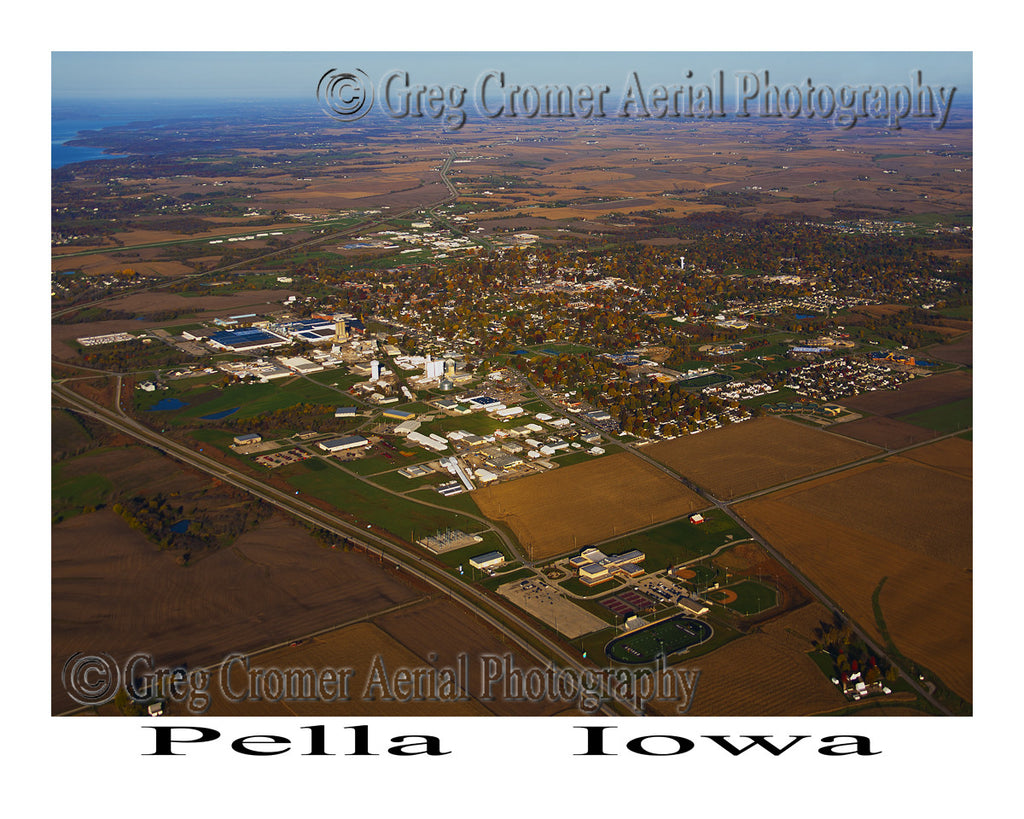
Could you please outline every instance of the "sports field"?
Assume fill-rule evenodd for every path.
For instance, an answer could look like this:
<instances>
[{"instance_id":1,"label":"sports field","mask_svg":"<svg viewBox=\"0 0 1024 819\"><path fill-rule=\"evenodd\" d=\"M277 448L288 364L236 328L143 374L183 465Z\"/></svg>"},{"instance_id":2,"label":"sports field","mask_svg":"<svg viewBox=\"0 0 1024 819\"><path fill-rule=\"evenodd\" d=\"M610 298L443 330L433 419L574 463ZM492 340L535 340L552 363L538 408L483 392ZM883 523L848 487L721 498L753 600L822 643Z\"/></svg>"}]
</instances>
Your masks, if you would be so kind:
<instances>
[{"instance_id":1,"label":"sports field","mask_svg":"<svg viewBox=\"0 0 1024 819\"><path fill-rule=\"evenodd\" d=\"M606 655L614 661L629 664L639 664L652 662L663 654L667 657L707 641L712 636L713 630L707 623L684 615L676 615L612 640L606 647Z\"/></svg>"},{"instance_id":2,"label":"sports field","mask_svg":"<svg viewBox=\"0 0 1024 819\"><path fill-rule=\"evenodd\" d=\"M777 594L773 589L761 583L749 580L745 580L727 587L710 592L708 597L737 612L744 615L750 615L759 613L772 607L777 604Z\"/></svg>"}]
</instances>

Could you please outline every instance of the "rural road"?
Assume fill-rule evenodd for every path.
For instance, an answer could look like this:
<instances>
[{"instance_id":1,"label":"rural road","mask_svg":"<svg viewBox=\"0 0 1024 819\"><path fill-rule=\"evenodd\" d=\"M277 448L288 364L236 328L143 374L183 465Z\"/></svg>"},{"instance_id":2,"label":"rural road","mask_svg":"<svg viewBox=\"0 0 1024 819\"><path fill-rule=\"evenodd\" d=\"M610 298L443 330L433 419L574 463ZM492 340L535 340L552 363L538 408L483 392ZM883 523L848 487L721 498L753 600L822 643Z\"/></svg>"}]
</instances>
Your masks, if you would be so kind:
<instances>
[{"instance_id":1,"label":"rural road","mask_svg":"<svg viewBox=\"0 0 1024 819\"><path fill-rule=\"evenodd\" d=\"M123 414L119 405L116 412L78 395L62 384L54 383L51 388L56 404L69 406L176 459L249 493L309 523L348 538L367 553L388 560L396 567L441 592L499 631L527 654L544 665L553 661L561 669L574 671L580 679L586 670L570 653L522 618L491 601L484 593L460 582L418 555L411 554L372 530L354 525L300 499L270 486L162 436ZM600 707L601 714L614 715L615 710L607 702ZM120 396L121 379L118 375L117 384Z\"/></svg>"},{"instance_id":2,"label":"rural road","mask_svg":"<svg viewBox=\"0 0 1024 819\"><path fill-rule=\"evenodd\" d=\"M832 613L848 623L859 639L874 652L877 657L884 660L899 670L901 676L912 689L941 713L951 715L949 710L933 696L932 689L927 688L914 676L888 656L885 650L831 598L764 538L761 534L732 510L732 504L849 469L867 463L873 462L947 438L962 434L965 429L893 451L883 451L876 455L755 492L728 502L716 498L689 479L643 453L641 449L621 440L616 440L609 434L577 416L577 422L598 432L604 440L622 447L647 463L686 486L725 514L738 525L790 574ZM538 398L553 410L561 413L565 410L547 398L537 386L533 385Z\"/></svg>"}]
</instances>

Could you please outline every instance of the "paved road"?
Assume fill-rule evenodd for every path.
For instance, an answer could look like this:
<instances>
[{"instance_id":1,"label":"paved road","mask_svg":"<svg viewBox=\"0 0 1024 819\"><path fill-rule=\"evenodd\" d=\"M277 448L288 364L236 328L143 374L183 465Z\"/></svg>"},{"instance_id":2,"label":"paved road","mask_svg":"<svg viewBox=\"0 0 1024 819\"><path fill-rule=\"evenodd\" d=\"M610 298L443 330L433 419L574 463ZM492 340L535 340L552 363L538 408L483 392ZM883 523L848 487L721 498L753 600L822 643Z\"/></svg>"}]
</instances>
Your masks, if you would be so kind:
<instances>
[{"instance_id":1,"label":"paved road","mask_svg":"<svg viewBox=\"0 0 1024 819\"><path fill-rule=\"evenodd\" d=\"M689 488L732 519L738 525L789 573L795 578L820 602L834 614L839 615L862 641L878 658L883 659L898 669L904 680L922 697L942 713L950 716L950 711L933 697L932 691L921 685L917 678L894 662L878 644L833 600L751 526L731 509L731 504L821 477L892 456L938 440L962 434L965 430L940 436L930 441L911 445L898 450L881 452L877 455L759 491L728 502L716 498L689 479L646 455L642 450L621 439L617 439L578 416L577 422L598 432L606 441L616 444ZM564 413L564 407L559 406L543 395L540 388L534 385L536 394L541 401L557 412Z\"/></svg>"},{"instance_id":2,"label":"paved road","mask_svg":"<svg viewBox=\"0 0 1024 819\"><path fill-rule=\"evenodd\" d=\"M111 427L158 449L170 456L264 500L300 519L345 537L369 554L374 555L443 593L503 634L526 654L544 666L553 661L560 669L573 671L581 678L586 668L567 651L521 617L497 605L482 592L462 583L420 556L409 553L376 531L352 524L304 500L262 483L226 465L207 457L161 435L125 415L119 401L116 410L105 408L76 394L62 384L53 383L51 389L56 404L69 406ZM617 713L606 703L600 710L608 716ZM117 396L121 395L121 377L117 376Z\"/></svg>"}]
</instances>

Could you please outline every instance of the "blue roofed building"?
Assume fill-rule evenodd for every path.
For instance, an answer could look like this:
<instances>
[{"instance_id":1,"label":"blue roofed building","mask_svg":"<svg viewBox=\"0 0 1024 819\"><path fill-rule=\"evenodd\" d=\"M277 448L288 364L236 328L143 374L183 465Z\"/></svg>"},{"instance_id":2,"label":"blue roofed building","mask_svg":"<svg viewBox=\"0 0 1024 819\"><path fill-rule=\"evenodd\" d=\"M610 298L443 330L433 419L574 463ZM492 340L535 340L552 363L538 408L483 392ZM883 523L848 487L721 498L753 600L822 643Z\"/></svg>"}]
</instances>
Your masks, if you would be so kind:
<instances>
[{"instance_id":1,"label":"blue roofed building","mask_svg":"<svg viewBox=\"0 0 1024 819\"><path fill-rule=\"evenodd\" d=\"M288 339L270 331L258 328L244 328L232 330L225 330L210 335L206 340L208 344L216 349L239 351L281 346L290 343Z\"/></svg>"}]
</instances>

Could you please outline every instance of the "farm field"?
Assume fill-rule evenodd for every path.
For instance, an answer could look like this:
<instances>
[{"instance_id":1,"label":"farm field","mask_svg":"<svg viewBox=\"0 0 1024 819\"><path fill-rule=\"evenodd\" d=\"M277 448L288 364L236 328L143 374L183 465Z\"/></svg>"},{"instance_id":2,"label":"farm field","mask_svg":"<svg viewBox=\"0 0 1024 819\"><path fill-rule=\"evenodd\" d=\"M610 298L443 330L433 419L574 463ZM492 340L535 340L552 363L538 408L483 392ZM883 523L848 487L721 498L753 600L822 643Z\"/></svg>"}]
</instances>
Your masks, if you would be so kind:
<instances>
[{"instance_id":1,"label":"farm field","mask_svg":"<svg viewBox=\"0 0 1024 819\"><path fill-rule=\"evenodd\" d=\"M956 474L970 479L973 474L973 444L961 438L948 438L903 453L902 457L944 470L948 470Z\"/></svg>"},{"instance_id":2,"label":"farm field","mask_svg":"<svg viewBox=\"0 0 1024 819\"><path fill-rule=\"evenodd\" d=\"M881 416L873 416L833 425L830 429L834 433L887 449L895 449L926 441L934 437L934 432L904 421Z\"/></svg>"},{"instance_id":3,"label":"farm field","mask_svg":"<svg viewBox=\"0 0 1024 819\"><path fill-rule=\"evenodd\" d=\"M731 499L876 454L878 448L778 418L763 418L645 447L646 454L697 483L719 498Z\"/></svg>"},{"instance_id":4,"label":"farm field","mask_svg":"<svg viewBox=\"0 0 1024 819\"><path fill-rule=\"evenodd\" d=\"M428 660L432 665L454 667L459 661L459 655L465 654L468 661L468 692L488 714L515 716L534 716L549 715L573 706L572 702L562 701L533 703L508 701L499 682L488 692L486 681L495 677L495 662L502 661L506 654L511 654L514 668L524 671L538 666L538 661L525 656L502 636L449 601L442 599L432 599L408 608L388 613L374 620L376 626L421 658L419 665L426 665ZM435 707L434 714L449 715L442 707ZM492 701L487 700L488 693L494 697Z\"/></svg>"},{"instance_id":5,"label":"farm field","mask_svg":"<svg viewBox=\"0 0 1024 819\"><path fill-rule=\"evenodd\" d=\"M689 514L707 504L700 497L660 471L626 452L497 485L479 489L472 495L481 511L492 520L503 522L511 528L532 559L542 559L580 549L589 543L602 541L633 530Z\"/></svg>"},{"instance_id":6,"label":"farm field","mask_svg":"<svg viewBox=\"0 0 1024 819\"><path fill-rule=\"evenodd\" d=\"M514 668L525 671L535 664L512 651L497 633L473 618L468 618L454 605L444 600L427 600L384 615L369 622L351 625L312 638L297 646L285 646L252 658L252 667L291 669L353 669L348 688L349 700L330 702L237 702L242 697L217 696L209 712L213 716L267 715L272 716L485 716L500 715L531 716L551 715L572 707L574 703L555 700L536 703L511 701L499 682L488 685L485 674L496 675L487 664L503 662L505 653L510 653ZM407 693L391 682L395 674L419 672L428 681L421 690ZM430 674L455 669L458 686L430 688ZM232 683L233 690L243 690L242 683Z\"/></svg>"},{"instance_id":7,"label":"farm field","mask_svg":"<svg viewBox=\"0 0 1024 819\"><path fill-rule=\"evenodd\" d=\"M971 481L954 470L927 466L919 459L931 457L925 446L916 460L898 456L738 504L736 511L877 640L885 644L884 628L900 653L934 672L952 690L969 702L972 695L972 538ZM871 598L884 580L878 603L885 625L878 624ZM949 460L948 446L935 450L934 461ZM961 458L970 443L957 439Z\"/></svg>"},{"instance_id":8,"label":"farm field","mask_svg":"<svg viewBox=\"0 0 1024 819\"><path fill-rule=\"evenodd\" d=\"M973 398L963 398L943 405L922 410L905 415L903 419L907 421L942 433L958 431L972 426L973 418Z\"/></svg>"},{"instance_id":9,"label":"farm field","mask_svg":"<svg viewBox=\"0 0 1024 819\"><path fill-rule=\"evenodd\" d=\"M303 702L297 697L279 695L266 701L248 701L247 682L240 675L230 674L225 692L218 683L211 686L214 696L208 714L214 716L485 716L490 712L475 700L460 701L428 702L386 700L389 691L379 684L382 679L391 680L397 669L420 669L428 666L424 659L372 623L359 623L317 636L297 646L287 646L250 658L251 667L265 669L313 669L316 673L326 669L351 669L347 702L339 695L331 702L332 691L325 686L318 702ZM388 681L390 694L396 693Z\"/></svg>"},{"instance_id":10,"label":"farm field","mask_svg":"<svg viewBox=\"0 0 1024 819\"><path fill-rule=\"evenodd\" d=\"M815 714L840 708L847 704L846 699L805 653L796 651L768 634L756 633L731 642L711 653L700 657L695 663L701 670L689 716L795 716ZM654 703L659 713L672 714L669 704Z\"/></svg>"},{"instance_id":11,"label":"farm field","mask_svg":"<svg viewBox=\"0 0 1024 819\"><path fill-rule=\"evenodd\" d=\"M221 661L230 652L254 650L417 599L419 592L397 580L363 555L322 549L305 530L276 516L237 538L231 547L207 554L187 568L177 565L173 552L162 551L113 512L103 510L73 518L52 528L52 707L54 714L76 706L64 693L59 678L61 666L74 652L105 653L124 661L141 650L152 655L156 663L200 666Z\"/></svg>"},{"instance_id":12,"label":"farm field","mask_svg":"<svg viewBox=\"0 0 1024 819\"><path fill-rule=\"evenodd\" d=\"M928 358L971 366L973 362L973 332L945 344L933 345L925 349L924 356Z\"/></svg>"},{"instance_id":13,"label":"farm field","mask_svg":"<svg viewBox=\"0 0 1024 819\"><path fill-rule=\"evenodd\" d=\"M898 416L935 407L972 396L973 388L973 379L970 373L958 371L955 372L915 379L904 384L897 390L876 391L866 393L844 400L844 405L854 410L868 412L875 415Z\"/></svg>"}]
</instances>

